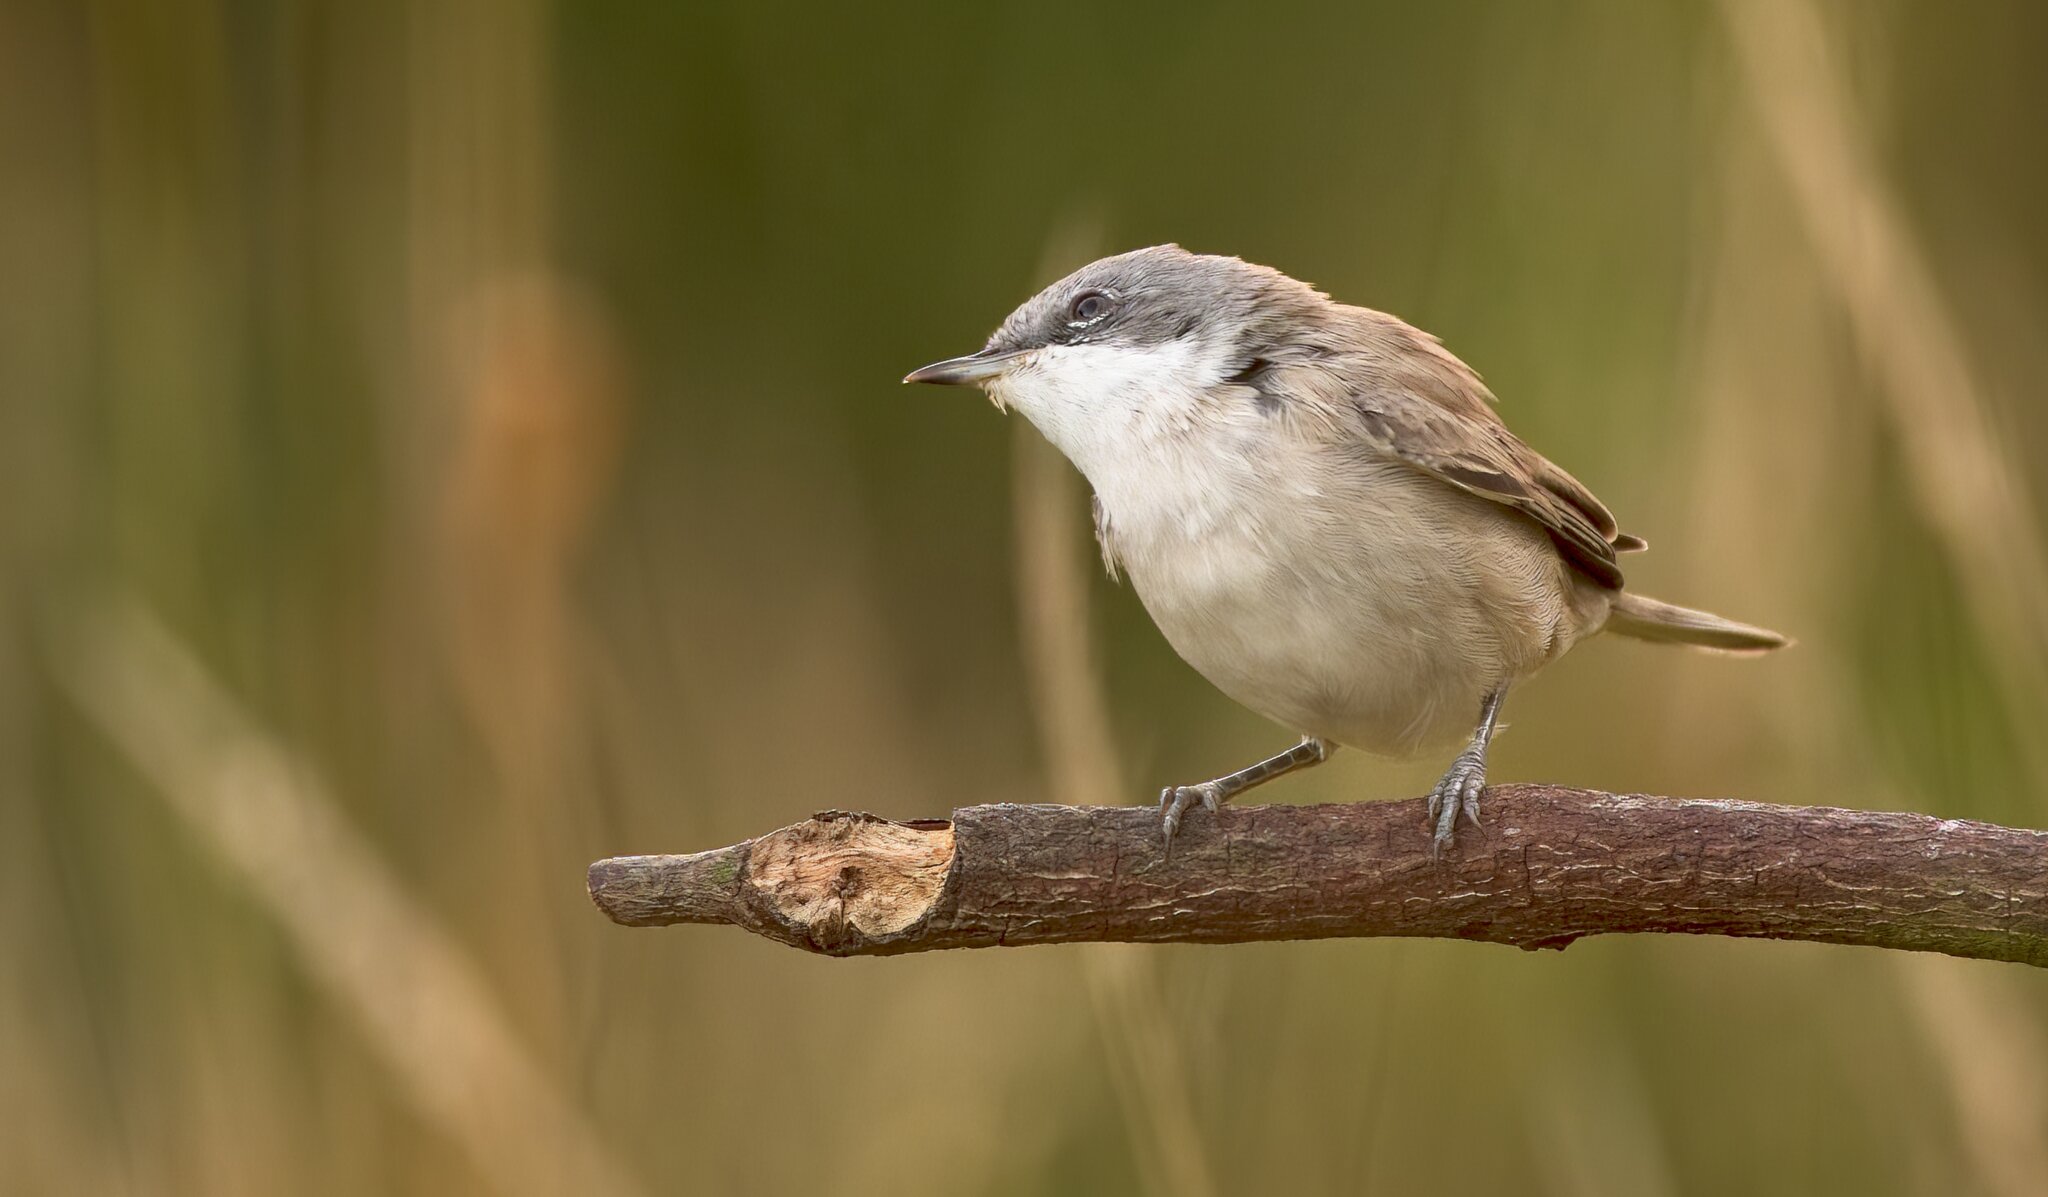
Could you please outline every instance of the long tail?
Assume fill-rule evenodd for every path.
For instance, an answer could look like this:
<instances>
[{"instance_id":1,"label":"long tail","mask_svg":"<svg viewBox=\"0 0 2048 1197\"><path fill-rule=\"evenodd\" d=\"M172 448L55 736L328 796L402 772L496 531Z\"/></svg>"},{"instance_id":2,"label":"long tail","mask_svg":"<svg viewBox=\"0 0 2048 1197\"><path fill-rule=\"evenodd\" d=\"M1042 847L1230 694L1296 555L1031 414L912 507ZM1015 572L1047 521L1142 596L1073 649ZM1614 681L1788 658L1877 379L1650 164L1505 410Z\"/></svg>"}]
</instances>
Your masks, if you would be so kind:
<instances>
[{"instance_id":1,"label":"long tail","mask_svg":"<svg viewBox=\"0 0 2048 1197\"><path fill-rule=\"evenodd\" d=\"M1790 639L1776 632L1624 591L1615 596L1605 630L1647 641L1685 644L1740 654L1757 654L1789 645Z\"/></svg>"}]
</instances>

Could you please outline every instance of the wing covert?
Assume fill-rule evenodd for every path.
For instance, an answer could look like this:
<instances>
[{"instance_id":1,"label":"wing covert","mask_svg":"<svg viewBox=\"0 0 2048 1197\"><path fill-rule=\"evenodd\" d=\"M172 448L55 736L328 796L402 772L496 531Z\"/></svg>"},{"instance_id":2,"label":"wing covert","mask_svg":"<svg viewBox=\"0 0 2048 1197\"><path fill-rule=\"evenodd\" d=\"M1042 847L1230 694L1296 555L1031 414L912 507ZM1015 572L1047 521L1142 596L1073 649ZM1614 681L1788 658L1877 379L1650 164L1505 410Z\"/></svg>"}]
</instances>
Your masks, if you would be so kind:
<instances>
[{"instance_id":1,"label":"wing covert","mask_svg":"<svg viewBox=\"0 0 2048 1197\"><path fill-rule=\"evenodd\" d=\"M1616 552L1640 547L1640 540L1620 534L1611 513L1584 486L1519 440L1495 419L1479 420L1437 404L1402 395L1358 395L1353 406L1360 435L1372 447L1464 491L1515 510L1542 525L1571 563L1606 587L1617 589L1624 583Z\"/></svg>"}]
</instances>

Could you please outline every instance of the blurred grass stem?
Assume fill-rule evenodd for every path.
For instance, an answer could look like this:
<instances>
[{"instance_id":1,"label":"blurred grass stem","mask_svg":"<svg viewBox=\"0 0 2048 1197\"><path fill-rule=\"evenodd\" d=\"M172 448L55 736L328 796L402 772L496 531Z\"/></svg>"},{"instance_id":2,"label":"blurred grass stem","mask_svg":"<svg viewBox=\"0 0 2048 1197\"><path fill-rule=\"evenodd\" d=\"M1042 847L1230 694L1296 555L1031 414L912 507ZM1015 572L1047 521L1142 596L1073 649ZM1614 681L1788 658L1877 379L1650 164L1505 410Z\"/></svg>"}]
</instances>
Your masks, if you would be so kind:
<instances>
[{"instance_id":1,"label":"blurred grass stem","mask_svg":"<svg viewBox=\"0 0 2048 1197\"><path fill-rule=\"evenodd\" d=\"M480 1175L505 1194L638 1193L642 1189L524 1048L479 971L341 815L312 768L256 725L191 652L142 607L119 600L56 630L50 647L56 678L91 724L119 748L205 848L235 873L282 930L310 979L349 1013L419 1115L461 1146Z\"/></svg>"},{"instance_id":2,"label":"blurred grass stem","mask_svg":"<svg viewBox=\"0 0 2048 1197\"><path fill-rule=\"evenodd\" d=\"M1723 0L1721 7L1749 93L1826 281L1833 286L1859 350L1875 372L1916 503L1953 563L1985 643L1984 654L2000 683L2008 714L2037 779L2048 778L2048 748L2038 734L2034 716L2048 696L2048 557L2021 468L2005 447L1989 400L1971 365L1964 337L1940 293L1933 271L1875 161L1818 9L1810 0Z\"/></svg>"}]
</instances>

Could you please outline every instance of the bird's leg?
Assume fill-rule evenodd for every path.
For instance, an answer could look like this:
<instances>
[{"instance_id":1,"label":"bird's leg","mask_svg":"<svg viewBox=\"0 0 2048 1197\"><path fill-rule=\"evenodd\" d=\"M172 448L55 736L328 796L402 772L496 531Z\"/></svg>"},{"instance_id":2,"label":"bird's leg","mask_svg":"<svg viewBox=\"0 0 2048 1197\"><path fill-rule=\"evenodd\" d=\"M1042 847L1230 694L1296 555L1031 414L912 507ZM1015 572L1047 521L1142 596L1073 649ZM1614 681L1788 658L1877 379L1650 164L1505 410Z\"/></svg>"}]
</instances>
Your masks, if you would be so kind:
<instances>
[{"instance_id":1,"label":"bird's leg","mask_svg":"<svg viewBox=\"0 0 2048 1197\"><path fill-rule=\"evenodd\" d=\"M1334 743L1306 735L1298 745L1233 773L1193 785L1166 786L1160 797L1165 840L1169 849L1186 809L1198 802L1212 813L1225 801L1246 790L1286 773L1322 762L1336 749Z\"/></svg>"},{"instance_id":2,"label":"bird's leg","mask_svg":"<svg viewBox=\"0 0 2048 1197\"><path fill-rule=\"evenodd\" d=\"M1489 693L1483 702L1478 725L1469 744L1457 757L1429 795L1428 816L1434 826L1432 853L1436 855L1453 842L1456 822L1460 814L1475 827L1479 826L1478 805L1485 783L1487 749L1496 729L1498 714L1506 693L1506 686Z\"/></svg>"}]
</instances>

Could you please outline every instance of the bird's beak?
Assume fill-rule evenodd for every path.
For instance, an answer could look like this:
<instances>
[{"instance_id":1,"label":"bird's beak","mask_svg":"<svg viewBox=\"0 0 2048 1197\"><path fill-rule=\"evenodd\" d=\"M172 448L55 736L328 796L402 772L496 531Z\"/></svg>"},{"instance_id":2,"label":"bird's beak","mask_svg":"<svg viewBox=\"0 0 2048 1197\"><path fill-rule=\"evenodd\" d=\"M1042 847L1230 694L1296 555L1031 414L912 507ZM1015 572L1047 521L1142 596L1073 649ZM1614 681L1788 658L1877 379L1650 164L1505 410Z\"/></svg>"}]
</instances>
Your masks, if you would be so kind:
<instances>
[{"instance_id":1,"label":"bird's beak","mask_svg":"<svg viewBox=\"0 0 2048 1197\"><path fill-rule=\"evenodd\" d=\"M974 354L948 359L922 367L905 376L903 383L924 383L944 385L979 385L1001 375L1019 355L1014 352L999 352L984 350Z\"/></svg>"}]
</instances>

